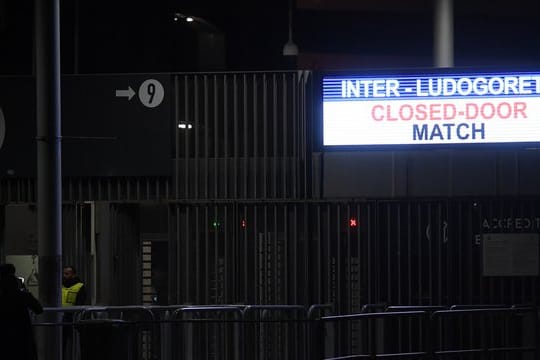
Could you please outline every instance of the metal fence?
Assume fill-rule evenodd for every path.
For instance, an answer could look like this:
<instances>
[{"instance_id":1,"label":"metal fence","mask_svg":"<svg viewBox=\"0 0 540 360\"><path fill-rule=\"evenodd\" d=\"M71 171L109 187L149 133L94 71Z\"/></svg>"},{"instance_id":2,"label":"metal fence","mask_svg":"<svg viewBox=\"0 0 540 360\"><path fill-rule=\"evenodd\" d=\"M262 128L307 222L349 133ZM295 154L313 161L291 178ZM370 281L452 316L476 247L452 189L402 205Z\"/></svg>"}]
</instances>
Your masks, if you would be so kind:
<instances>
[{"instance_id":1,"label":"metal fence","mask_svg":"<svg viewBox=\"0 0 540 360\"><path fill-rule=\"evenodd\" d=\"M533 307L507 307L503 308L460 305L443 310L439 306L427 307L388 307L382 312L368 312L357 314L322 317L318 323L320 338L329 333L335 334L324 343L321 342L317 355L313 358L329 360L370 358L434 359L538 359L538 309Z\"/></svg>"},{"instance_id":2,"label":"metal fence","mask_svg":"<svg viewBox=\"0 0 540 360\"><path fill-rule=\"evenodd\" d=\"M101 307L47 308L44 313L73 313L73 321L58 323L48 323L41 320L46 314L34 317L34 325L39 334L62 327L71 336L67 341L64 334L64 359L77 360L113 358L119 360L158 360L203 359L213 360L246 359L275 360L287 359L314 360L377 358L420 359L470 359L533 360L539 357L539 309L535 307L489 307L458 305L451 307L406 307L369 304L363 307L363 313L323 316L334 309L329 303L307 307L294 305L149 306L119 306Z\"/></svg>"}]
</instances>

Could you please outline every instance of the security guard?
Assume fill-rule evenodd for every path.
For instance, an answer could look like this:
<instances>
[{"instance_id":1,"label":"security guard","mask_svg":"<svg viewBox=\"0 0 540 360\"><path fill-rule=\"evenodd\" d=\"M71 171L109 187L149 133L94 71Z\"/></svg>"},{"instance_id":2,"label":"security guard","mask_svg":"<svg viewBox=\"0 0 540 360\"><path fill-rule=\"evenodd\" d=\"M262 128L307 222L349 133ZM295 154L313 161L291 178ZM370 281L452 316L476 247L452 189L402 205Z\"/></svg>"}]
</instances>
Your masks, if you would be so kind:
<instances>
[{"instance_id":1,"label":"security guard","mask_svg":"<svg viewBox=\"0 0 540 360\"><path fill-rule=\"evenodd\" d=\"M67 307L79 305L84 305L86 301L86 292L84 284L77 275L74 267L70 265L68 266L64 266L63 270L62 293L62 306ZM72 358L74 344L73 337L73 324L74 316L72 312L65 312L63 318L63 359L71 360Z\"/></svg>"},{"instance_id":2,"label":"security guard","mask_svg":"<svg viewBox=\"0 0 540 360\"><path fill-rule=\"evenodd\" d=\"M70 265L63 268L62 296L62 306L67 306L84 305L86 302L86 290L84 285L80 279L77 275L74 267Z\"/></svg>"}]
</instances>

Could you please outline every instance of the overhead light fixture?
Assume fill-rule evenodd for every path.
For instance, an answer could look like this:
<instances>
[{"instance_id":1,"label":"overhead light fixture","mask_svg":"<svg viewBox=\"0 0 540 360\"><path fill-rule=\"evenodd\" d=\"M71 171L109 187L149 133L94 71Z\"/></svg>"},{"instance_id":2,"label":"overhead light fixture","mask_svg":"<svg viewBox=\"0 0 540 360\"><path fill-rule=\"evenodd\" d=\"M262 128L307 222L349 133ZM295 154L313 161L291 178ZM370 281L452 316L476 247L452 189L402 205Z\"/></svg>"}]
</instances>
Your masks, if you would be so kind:
<instances>
[{"instance_id":1,"label":"overhead light fixture","mask_svg":"<svg viewBox=\"0 0 540 360\"><path fill-rule=\"evenodd\" d=\"M217 26L205 19L197 16L184 14L185 13L175 12L173 15L173 20L176 22L180 22L178 21L190 23L192 24L189 26L196 26L203 30L207 32L216 33L223 33Z\"/></svg>"},{"instance_id":2,"label":"overhead light fixture","mask_svg":"<svg viewBox=\"0 0 540 360\"><path fill-rule=\"evenodd\" d=\"M179 123L178 126L179 129L192 129L192 124L183 122L181 123Z\"/></svg>"},{"instance_id":3,"label":"overhead light fixture","mask_svg":"<svg viewBox=\"0 0 540 360\"><path fill-rule=\"evenodd\" d=\"M194 20L195 19L191 16L183 14L184 13L175 12L173 15L173 20L176 22L180 20L182 20L188 22L193 22Z\"/></svg>"},{"instance_id":4,"label":"overhead light fixture","mask_svg":"<svg viewBox=\"0 0 540 360\"><path fill-rule=\"evenodd\" d=\"M283 55L286 56L297 56L298 54L298 48L296 44L291 40L290 40L284 45L283 50Z\"/></svg>"},{"instance_id":5,"label":"overhead light fixture","mask_svg":"<svg viewBox=\"0 0 540 360\"><path fill-rule=\"evenodd\" d=\"M289 0L289 24L288 22L289 27L288 31L289 37L288 42L284 45L283 50L283 55L286 56L297 56L299 51L297 45L293 42L292 37L292 25L293 21L292 16L292 10L293 4L292 0Z\"/></svg>"}]
</instances>

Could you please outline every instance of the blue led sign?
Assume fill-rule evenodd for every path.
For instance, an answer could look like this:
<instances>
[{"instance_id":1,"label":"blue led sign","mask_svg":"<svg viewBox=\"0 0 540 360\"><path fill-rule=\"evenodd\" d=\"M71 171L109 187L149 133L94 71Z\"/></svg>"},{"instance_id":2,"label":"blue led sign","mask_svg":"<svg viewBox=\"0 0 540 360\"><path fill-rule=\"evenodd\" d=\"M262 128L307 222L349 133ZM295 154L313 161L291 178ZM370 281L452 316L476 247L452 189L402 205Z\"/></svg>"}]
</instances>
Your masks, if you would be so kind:
<instances>
[{"instance_id":1,"label":"blue led sign","mask_svg":"<svg viewBox=\"0 0 540 360\"><path fill-rule=\"evenodd\" d=\"M323 76L323 144L327 146L360 145L470 144L481 143L531 143L540 142L540 73L496 73L492 74L431 75L384 77L347 76Z\"/></svg>"}]
</instances>

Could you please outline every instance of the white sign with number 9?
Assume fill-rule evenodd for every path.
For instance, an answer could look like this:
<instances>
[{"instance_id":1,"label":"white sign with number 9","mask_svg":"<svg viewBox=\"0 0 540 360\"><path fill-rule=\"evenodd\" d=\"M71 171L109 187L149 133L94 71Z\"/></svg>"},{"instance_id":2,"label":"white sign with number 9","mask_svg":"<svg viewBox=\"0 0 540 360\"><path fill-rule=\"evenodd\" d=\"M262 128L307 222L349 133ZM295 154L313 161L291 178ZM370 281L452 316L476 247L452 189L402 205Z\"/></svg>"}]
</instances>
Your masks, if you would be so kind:
<instances>
[{"instance_id":1,"label":"white sign with number 9","mask_svg":"<svg viewBox=\"0 0 540 360\"><path fill-rule=\"evenodd\" d=\"M164 95L164 89L162 84L158 81L154 79L149 79L144 81L139 88L138 95L141 102L144 106L151 108L157 107L163 101Z\"/></svg>"}]
</instances>

